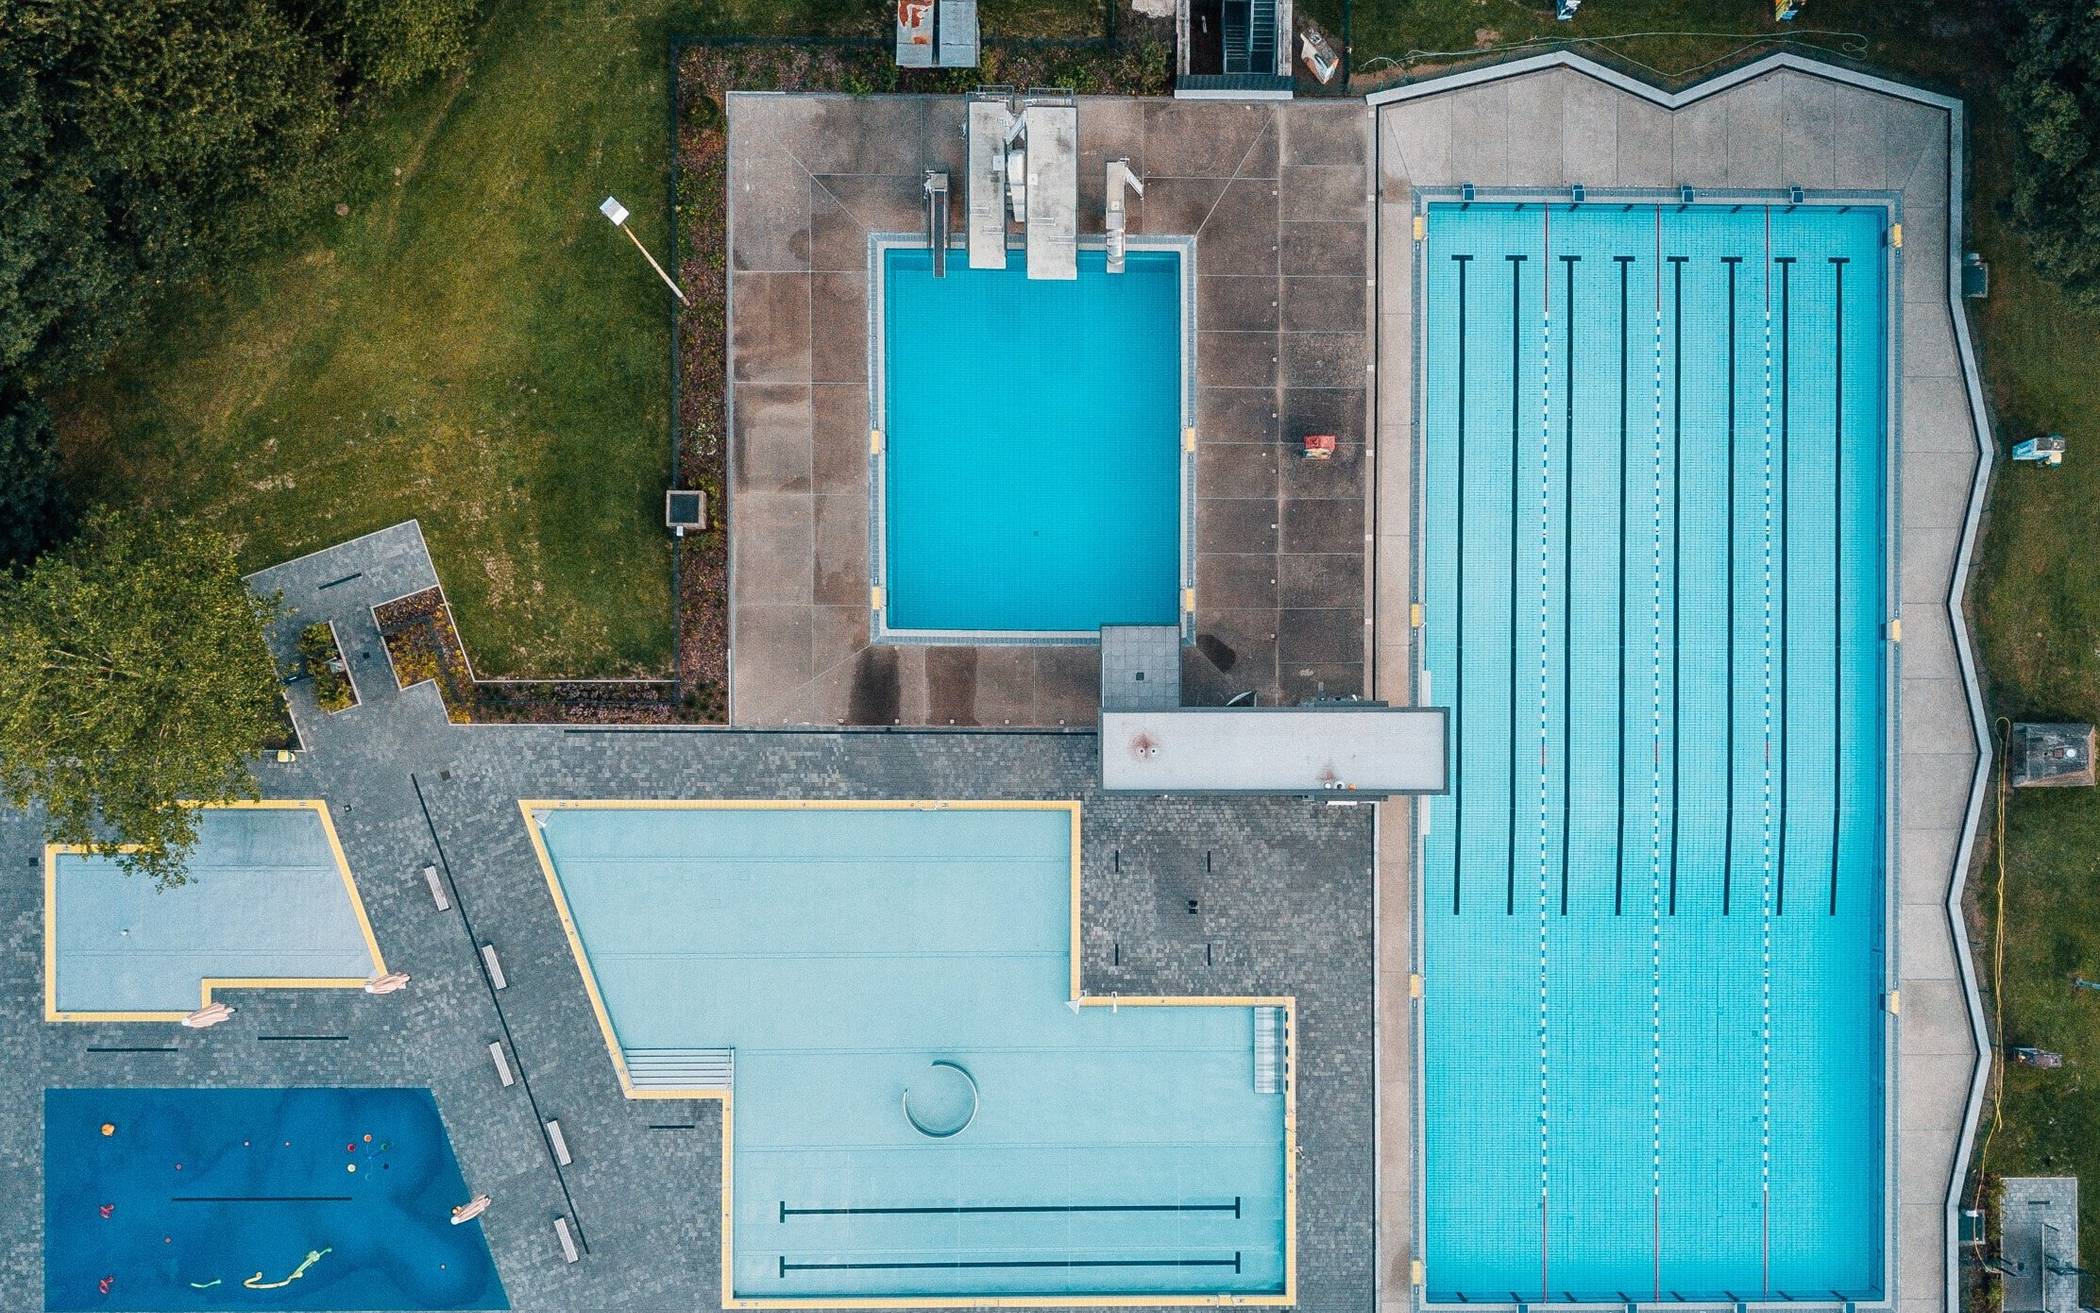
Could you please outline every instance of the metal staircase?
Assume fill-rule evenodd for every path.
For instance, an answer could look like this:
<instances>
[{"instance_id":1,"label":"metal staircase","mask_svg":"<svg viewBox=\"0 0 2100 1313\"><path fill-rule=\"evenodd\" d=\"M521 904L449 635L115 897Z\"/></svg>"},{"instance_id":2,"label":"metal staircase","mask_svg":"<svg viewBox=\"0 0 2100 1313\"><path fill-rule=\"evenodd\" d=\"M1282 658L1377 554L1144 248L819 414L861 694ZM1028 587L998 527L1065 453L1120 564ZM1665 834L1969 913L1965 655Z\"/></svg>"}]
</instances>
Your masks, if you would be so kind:
<instances>
[{"instance_id":1,"label":"metal staircase","mask_svg":"<svg viewBox=\"0 0 2100 1313\"><path fill-rule=\"evenodd\" d=\"M648 1049L622 1048L622 1055L631 1085L638 1090L730 1090L733 1083L734 1049Z\"/></svg>"},{"instance_id":2,"label":"metal staircase","mask_svg":"<svg viewBox=\"0 0 2100 1313\"><path fill-rule=\"evenodd\" d=\"M1222 0L1223 62L1224 72L1228 74L1253 72L1249 50L1251 11L1259 6L1258 0Z\"/></svg>"},{"instance_id":3,"label":"metal staircase","mask_svg":"<svg viewBox=\"0 0 2100 1313\"><path fill-rule=\"evenodd\" d=\"M1275 0L1252 0L1250 25L1248 31L1248 72L1274 73L1276 66L1277 14Z\"/></svg>"}]
</instances>

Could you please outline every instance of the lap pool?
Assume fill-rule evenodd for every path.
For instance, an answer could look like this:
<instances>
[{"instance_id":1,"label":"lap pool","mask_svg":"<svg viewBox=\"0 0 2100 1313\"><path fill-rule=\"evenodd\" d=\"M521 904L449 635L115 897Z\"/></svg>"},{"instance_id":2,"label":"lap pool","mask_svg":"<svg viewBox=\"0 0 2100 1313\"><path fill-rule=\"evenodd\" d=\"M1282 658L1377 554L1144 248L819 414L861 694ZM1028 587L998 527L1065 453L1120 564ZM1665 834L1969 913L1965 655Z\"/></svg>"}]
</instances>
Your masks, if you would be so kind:
<instances>
[{"instance_id":1,"label":"lap pool","mask_svg":"<svg viewBox=\"0 0 2100 1313\"><path fill-rule=\"evenodd\" d=\"M1047 1303L1206 1298L1277 1304L1290 1298L1290 999L1075 1001L1077 807L1063 804L649 805L525 804L622 1080L634 1097L709 1097L723 1102L727 1162L726 1293L745 1303L854 1300L967 1303L991 1297Z\"/></svg>"},{"instance_id":2,"label":"lap pool","mask_svg":"<svg viewBox=\"0 0 2100 1313\"><path fill-rule=\"evenodd\" d=\"M1890 211L1884 204L1680 204L1591 195L1589 204L1428 204L1420 260L1422 698L1450 706L1453 791L1429 801L1421 861L1423 1258L1430 1301L1877 1300L1887 1289L1889 996L1887 824L1892 522L1885 390L1892 348Z\"/></svg>"},{"instance_id":3,"label":"lap pool","mask_svg":"<svg viewBox=\"0 0 2100 1313\"><path fill-rule=\"evenodd\" d=\"M1102 624L1172 624L1180 617L1183 570L1184 425L1191 423L1184 347L1189 301L1183 250L1131 250L1124 273L1108 274L1102 250L1081 250L1074 281L1029 280L1022 269L970 269L957 252L937 279L927 248L875 244L871 277L876 287L874 429L877 618L889 638L1090 640Z\"/></svg>"}]
</instances>

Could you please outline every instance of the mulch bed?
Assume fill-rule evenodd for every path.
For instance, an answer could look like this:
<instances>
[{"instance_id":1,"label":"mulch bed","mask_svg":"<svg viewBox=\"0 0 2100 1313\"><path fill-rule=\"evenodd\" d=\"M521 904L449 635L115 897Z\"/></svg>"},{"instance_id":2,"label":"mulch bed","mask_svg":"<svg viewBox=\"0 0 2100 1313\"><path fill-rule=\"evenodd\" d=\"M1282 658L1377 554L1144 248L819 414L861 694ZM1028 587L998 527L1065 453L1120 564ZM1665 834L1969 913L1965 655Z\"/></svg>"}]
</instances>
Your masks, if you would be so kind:
<instances>
[{"instance_id":1,"label":"mulch bed","mask_svg":"<svg viewBox=\"0 0 2100 1313\"><path fill-rule=\"evenodd\" d=\"M719 710L695 697L680 701L676 682L668 680L565 681L555 680L475 680L441 590L430 588L376 608L375 617L401 687L431 680L437 685L450 719L456 723L663 723L680 720L720 719Z\"/></svg>"}]
</instances>

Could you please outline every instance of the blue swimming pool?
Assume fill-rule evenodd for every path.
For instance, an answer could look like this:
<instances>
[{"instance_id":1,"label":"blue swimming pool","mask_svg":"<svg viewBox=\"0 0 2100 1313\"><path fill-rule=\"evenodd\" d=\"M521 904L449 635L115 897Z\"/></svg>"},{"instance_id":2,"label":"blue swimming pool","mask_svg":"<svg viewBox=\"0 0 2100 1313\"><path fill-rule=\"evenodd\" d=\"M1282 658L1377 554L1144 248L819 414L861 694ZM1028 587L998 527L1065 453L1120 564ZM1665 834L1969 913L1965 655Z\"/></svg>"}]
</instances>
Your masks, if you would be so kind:
<instances>
[{"instance_id":1,"label":"blue swimming pool","mask_svg":"<svg viewBox=\"0 0 2100 1313\"><path fill-rule=\"evenodd\" d=\"M969 269L957 253L937 279L925 247L889 247L878 250L881 286L880 383L872 426L883 435L875 485L883 627L897 636L919 633L1091 637L1103 623L1174 623L1181 610L1185 288L1179 251L1131 251L1123 274L1106 274L1101 250L1081 250L1076 281L1029 281L1018 259L1006 270Z\"/></svg>"},{"instance_id":2,"label":"blue swimming pool","mask_svg":"<svg viewBox=\"0 0 2100 1313\"><path fill-rule=\"evenodd\" d=\"M1423 1247L1431 1300L1878 1299L1885 1288L1888 932L1885 821L1890 524L1885 385L1890 338L1886 207L1596 203L1429 205L1421 266L1422 695L1451 708L1453 792L1430 802L1421 857Z\"/></svg>"},{"instance_id":3,"label":"blue swimming pool","mask_svg":"<svg viewBox=\"0 0 2100 1313\"><path fill-rule=\"evenodd\" d=\"M1069 807L946 807L539 809L544 849L630 1078L642 1094L710 1070L733 1090L728 1147L734 1200L725 1263L738 1298L1121 1297L1283 1293L1288 1280L1285 1008L1238 1005L1072 1005L1074 812Z\"/></svg>"},{"instance_id":4,"label":"blue swimming pool","mask_svg":"<svg viewBox=\"0 0 2100 1313\"><path fill-rule=\"evenodd\" d=\"M296 1089L51 1089L44 1097L44 1299L48 1309L211 1310L372 1310L508 1308L480 1221L451 1225L450 1210L470 1197L431 1092L404 1088L300 1088Z\"/></svg>"}]
</instances>

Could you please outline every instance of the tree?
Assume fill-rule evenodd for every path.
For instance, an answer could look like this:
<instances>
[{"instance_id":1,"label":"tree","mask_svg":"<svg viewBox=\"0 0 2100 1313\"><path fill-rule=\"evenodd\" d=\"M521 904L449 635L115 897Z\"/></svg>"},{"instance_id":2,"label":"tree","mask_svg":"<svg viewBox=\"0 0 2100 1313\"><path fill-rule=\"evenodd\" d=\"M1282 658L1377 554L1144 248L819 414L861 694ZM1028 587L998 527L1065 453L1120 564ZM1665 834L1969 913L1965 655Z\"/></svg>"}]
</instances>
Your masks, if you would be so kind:
<instances>
[{"instance_id":1,"label":"tree","mask_svg":"<svg viewBox=\"0 0 2100 1313\"><path fill-rule=\"evenodd\" d=\"M172 522L147 525L103 514L90 519L74 542L47 553L20 577L0 580L0 792L17 808L43 802L51 840L115 852L121 865L166 887L179 884L197 831L188 803L257 797L250 761L280 725L280 689L264 631L278 604L252 594L238 575L233 544L218 532Z\"/></svg>"},{"instance_id":2,"label":"tree","mask_svg":"<svg viewBox=\"0 0 2100 1313\"><path fill-rule=\"evenodd\" d=\"M48 411L32 398L10 398L0 390L0 571L28 562L62 533L65 516L59 487L55 440Z\"/></svg>"},{"instance_id":3,"label":"tree","mask_svg":"<svg viewBox=\"0 0 2100 1313\"><path fill-rule=\"evenodd\" d=\"M2027 0L2019 7L2023 23L2013 46L2013 70L2005 91L2006 108L2017 142L2017 169L2011 200L2012 218L2030 242L2038 269L2088 305L2100 305L2100 12L2090 0Z\"/></svg>"}]
</instances>

